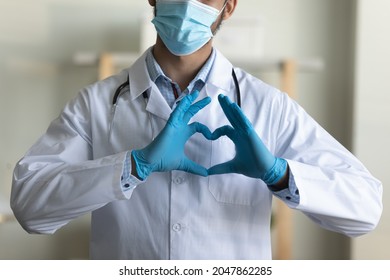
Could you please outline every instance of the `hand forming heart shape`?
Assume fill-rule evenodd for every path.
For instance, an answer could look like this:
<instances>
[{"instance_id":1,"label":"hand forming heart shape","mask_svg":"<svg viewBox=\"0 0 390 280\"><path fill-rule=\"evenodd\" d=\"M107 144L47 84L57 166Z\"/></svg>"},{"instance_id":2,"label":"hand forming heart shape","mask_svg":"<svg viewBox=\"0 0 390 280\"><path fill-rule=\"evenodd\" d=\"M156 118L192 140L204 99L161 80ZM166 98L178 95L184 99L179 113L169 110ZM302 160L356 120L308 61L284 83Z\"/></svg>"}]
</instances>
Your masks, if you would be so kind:
<instances>
[{"instance_id":1,"label":"hand forming heart shape","mask_svg":"<svg viewBox=\"0 0 390 280\"><path fill-rule=\"evenodd\" d=\"M189 124L188 123L192 117L211 102L211 98L207 97L193 104L192 103L198 96L200 92L196 91L191 94L183 98L171 115L166 125L158 136L146 148L139 150L134 150L132 153L136 165L136 169L139 176L143 180L147 178L151 172L156 172L176 170L180 170L203 176L218 174L233 173L238 173L255 178L260 178L268 184L272 184L276 182L285 174L287 167L287 162L283 159L274 157L265 146L262 141L258 136L250 122L236 104L231 102L228 97L221 95L219 97L220 104L225 114L232 126L223 126L211 133L207 126L197 122ZM208 169L188 159L184 152L184 147L189 138L196 133L201 133L207 140L215 140L223 136L229 137L234 143L236 147L236 154L234 158L227 162L219 164Z\"/></svg>"}]
</instances>

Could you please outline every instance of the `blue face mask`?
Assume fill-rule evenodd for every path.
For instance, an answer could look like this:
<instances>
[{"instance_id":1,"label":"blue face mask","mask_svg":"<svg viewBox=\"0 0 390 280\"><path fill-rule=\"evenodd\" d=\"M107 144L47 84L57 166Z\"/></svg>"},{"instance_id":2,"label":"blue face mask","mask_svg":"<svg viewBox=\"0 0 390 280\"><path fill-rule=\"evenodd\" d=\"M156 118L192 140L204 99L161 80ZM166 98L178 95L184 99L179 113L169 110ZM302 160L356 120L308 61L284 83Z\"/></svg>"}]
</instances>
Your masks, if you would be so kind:
<instances>
[{"instance_id":1,"label":"blue face mask","mask_svg":"<svg viewBox=\"0 0 390 280\"><path fill-rule=\"evenodd\" d=\"M178 56L183 56L191 54L195 52L205 45L213 36L211 29L211 25L215 22L219 15L220 11L208 5L202 3L196 0L157 0L156 7L156 15L152 22L155 26L157 32L164 43L171 53ZM223 11L224 6L221 11Z\"/></svg>"}]
</instances>

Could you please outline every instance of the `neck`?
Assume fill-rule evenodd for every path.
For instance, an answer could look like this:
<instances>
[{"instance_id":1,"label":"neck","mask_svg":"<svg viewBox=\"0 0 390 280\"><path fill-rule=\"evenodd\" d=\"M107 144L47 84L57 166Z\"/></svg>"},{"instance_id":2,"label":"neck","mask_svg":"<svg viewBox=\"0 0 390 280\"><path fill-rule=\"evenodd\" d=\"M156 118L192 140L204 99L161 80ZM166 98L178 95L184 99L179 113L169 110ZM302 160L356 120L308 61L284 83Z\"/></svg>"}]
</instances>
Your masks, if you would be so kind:
<instances>
[{"instance_id":1,"label":"neck","mask_svg":"<svg viewBox=\"0 0 390 280\"><path fill-rule=\"evenodd\" d=\"M212 46L211 41L199 50L193 54L186 56L177 56L172 54L165 46L162 42L158 36L156 44L153 49L153 54L158 64L159 64L163 71L172 81L177 83L182 90L186 89L189 84L195 77L207 60L211 54L212 50Z\"/></svg>"}]
</instances>

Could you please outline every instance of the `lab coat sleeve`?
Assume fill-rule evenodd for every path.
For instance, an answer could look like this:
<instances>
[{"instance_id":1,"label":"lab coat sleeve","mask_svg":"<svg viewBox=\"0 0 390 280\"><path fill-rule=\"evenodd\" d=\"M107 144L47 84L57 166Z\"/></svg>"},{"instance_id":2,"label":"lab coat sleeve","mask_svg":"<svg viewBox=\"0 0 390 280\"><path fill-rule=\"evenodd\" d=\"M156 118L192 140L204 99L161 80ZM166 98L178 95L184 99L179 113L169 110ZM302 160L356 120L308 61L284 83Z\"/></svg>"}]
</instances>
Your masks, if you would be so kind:
<instances>
[{"instance_id":1,"label":"lab coat sleeve","mask_svg":"<svg viewBox=\"0 0 390 280\"><path fill-rule=\"evenodd\" d=\"M300 201L298 205L286 202L290 207L300 210L312 220L327 229L345 234L352 237L361 235L374 229L378 224L382 211L382 187L381 182L374 178L358 159L337 141L319 125L294 101L286 95L282 95L280 107L284 111L280 113L281 117L277 139L278 146L276 153L287 160L289 165L291 180L297 187L299 191Z\"/></svg>"},{"instance_id":2,"label":"lab coat sleeve","mask_svg":"<svg viewBox=\"0 0 390 280\"><path fill-rule=\"evenodd\" d=\"M40 138L17 164L14 171L13 183L11 195L11 206L17 219L24 229L31 233L43 233L50 234L74 219L116 200L126 199L130 196L130 192L123 193L121 186L121 178L126 152L120 153L97 159L92 159L92 144L90 104L87 94L78 94L80 95L68 104L58 118L51 123L46 133Z\"/></svg>"}]
</instances>

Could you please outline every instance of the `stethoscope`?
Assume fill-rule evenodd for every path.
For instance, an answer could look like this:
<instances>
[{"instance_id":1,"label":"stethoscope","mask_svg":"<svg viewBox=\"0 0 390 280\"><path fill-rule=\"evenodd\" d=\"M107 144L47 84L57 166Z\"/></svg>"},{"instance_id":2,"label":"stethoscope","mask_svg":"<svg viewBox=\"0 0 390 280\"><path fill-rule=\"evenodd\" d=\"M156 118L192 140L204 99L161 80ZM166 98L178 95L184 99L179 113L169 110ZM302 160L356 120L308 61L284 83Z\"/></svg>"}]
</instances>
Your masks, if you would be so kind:
<instances>
[{"instance_id":1,"label":"stethoscope","mask_svg":"<svg viewBox=\"0 0 390 280\"><path fill-rule=\"evenodd\" d=\"M113 108L115 108L117 104L117 102L119 98L123 93L123 89L130 85L129 76L126 81L123 83L117 88L113 97L112 104ZM232 71L232 75L236 90L237 105L240 107L241 107L241 95L239 83L234 69L233 67ZM147 91L148 90L144 91L142 95L143 95L144 99L146 99L148 98Z\"/></svg>"},{"instance_id":2,"label":"stethoscope","mask_svg":"<svg viewBox=\"0 0 390 280\"><path fill-rule=\"evenodd\" d=\"M114 120L115 118L118 101L122 94L126 92L123 90L127 87L131 87L130 86L129 76L126 81L119 86L116 90L112 100L111 117L110 116L109 126L108 141L110 142L112 141L112 137L114 126ZM234 70L233 68L232 70L232 75L236 90L236 102L239 107L241 107L241 94L238 79ZM152 136L152 140L154 140L156 128L152 121L152 117L149 112L149 121L151 129ZM147 105L148 99L148 92L147 94L148 89L142 93L144 99Z\"/></svg>"}]
</instances>

